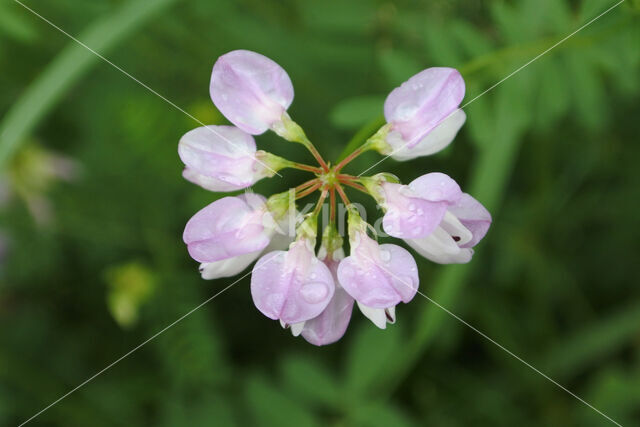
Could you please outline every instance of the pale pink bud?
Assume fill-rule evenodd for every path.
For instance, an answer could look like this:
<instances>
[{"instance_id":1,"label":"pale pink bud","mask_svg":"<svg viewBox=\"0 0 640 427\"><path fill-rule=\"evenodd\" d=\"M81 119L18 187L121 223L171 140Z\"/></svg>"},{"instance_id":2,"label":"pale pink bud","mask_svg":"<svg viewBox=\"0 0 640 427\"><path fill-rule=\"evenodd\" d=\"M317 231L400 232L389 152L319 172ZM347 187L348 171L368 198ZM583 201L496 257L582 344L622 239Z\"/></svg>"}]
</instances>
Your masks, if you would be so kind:
<instances>
[{"instance_id":1,"label":"pale pink bud","mask_svg":"<svg viewBox=\"0 0 640 427\"><path fill-rule=\"evenodd\" d=\"M248 133L256 135L261 134L281 121L281 118L292 102L294 95L292 83L285 70L272 60L260 54L245 50L235 50L219 57L213 68L210 86L210 92L213 102L223 115L234 125Z\"/></svg>"},{"instance_id":2,"label":"pale pink bud","mask_svg":"<svg viewBox=\"0 0 640 427\"><path fill-rule=\"evenodd\" d=\"M259 259L252 272L251 285L251 293L255 306L266 316L275 320L279 320L285 324L292 325L309 320L317 316L326 308L334 294L335 288L334 280L328 267L316 258L310 240L300 239L292 244L289 251L276 251L268 253Z\"/></svg>"},{"instance_id":3,"label":"pale pink bud","mask_svg":"<svg viewBox=\"0 0 640 427\"><path fill-rule=\"evenodd\" d=\"M397 160L406 160L435 153L443 149L451 142L466 119L464 112L458 108L464 96L465 90L465 84L459 72L453 68L435 67L426 69L412 77L390 93L385 102L384 107L385 118L390 125L389 132L386 137L388 155Z\"/></svg>"},{"instance_id":4,"label":"pale pink bud","mask_svg":"<svg viewBox=\"0 0 640 427\"><path fill-rule=\"evenodd\" d=\"M256 145L252 136L233 126L205 126L188 131L180 140L178 150L180 157L186 166L183 176L188 180L212 191L233 191L246 188L252 185L261 178L272 175L271 170L262 162L256 160Z\"/></svg>"}]
</instances>

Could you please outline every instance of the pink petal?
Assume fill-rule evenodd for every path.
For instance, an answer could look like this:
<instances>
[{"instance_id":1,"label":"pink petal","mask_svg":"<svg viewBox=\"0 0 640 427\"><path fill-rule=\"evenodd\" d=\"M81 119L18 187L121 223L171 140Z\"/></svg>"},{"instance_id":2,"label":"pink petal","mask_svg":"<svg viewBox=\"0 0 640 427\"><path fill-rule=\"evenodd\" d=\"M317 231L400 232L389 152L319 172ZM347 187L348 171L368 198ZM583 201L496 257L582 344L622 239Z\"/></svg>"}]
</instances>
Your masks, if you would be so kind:
<instances>
[{"instance_id":1,"label":"pink petal","mask_svg":"<svg viewBox=\"0 0 640 427\"><path fill-rule=\"evenodd\" d=\"M257 170L255 157L256 147L253 137L237 128L230 126L207 126L194 129L188 132L181 138L178 148L179 155L189 170L189 176L202 175L230 185L238 189L250 186L261 177Z\"/></svg>"},{"instance_id":2,"label":"pink petal","mask_svg":"<svg viewBox=\"0 0 640 427\"><path fill-rule=\"evenodd\" d=\"M270 236L262 224L262 212L252 209L246 197L225 197L214 202L201 210L189 220L184 230L183 239L188 246L189 254L196 260L200 262L212 262L264 249L269 244ZM251 200L262 197L253 194Z\"/></svg>"},{"instance_id":3,"label":"pink petal","mask_svg":"<svg viewBox=\"0 0 640 427\"><path fill-rule=\"evenodd\" d=\"M305 322L301 335L310 343L319 346L330 344L339 340L345 333L350 320L354 303L354 299L343 289L337 285L334 295L330 302L321 314L314 318Z\"/></svg>"},{"instance_id":4,"label":"pink petal","mask_svg":"<svg viewBox=\"0 0 640 427\"><path fill-rule=\"evenodd\" d=\"M211 98L216 106L228 120L246 132L255 135L263 133L274 123L280 120L282 115L290 105L293 99L294 93L291 81L285 70L272 60L257 53L245 50L236 50L221 56L214 64L210 86Z\"/></svg>"},{"instance_id":5,"label":"pink petal","mask_svg":"<svg viewBox=\"0 0 640 427\"><path fill-rule=\"evenodd\" d=\"M401 301L408 302L415 296L419 282L416 263L410 253L399 245L385 244L377 247L377 254L369 248L359 252L359 247L352 251L352 255L342 260L338 268L338 278L341 286L354 298L359 302L371 308L386 308L397 305Z\"/></svg>"},{"instance_id":6,"label":"pink petal","mask_svg":"<svg viewBox=\"0 0 640 427\"><path fill-rule=\"evenodd\" d=\"M460 199L453 205L449 207L449 211L458 218L458 219L473 235L472 239L461 247L466 248L470 248L476 245L486 234L491 224L492 220L491 215L483 205L467 193L463 193Z\"/></svg>"},{"instance_id":7,"label":"pink petal","mask_svg":"<svg viewBox=\"0 0 640 427\"><path fill-rule=\"evenodd\" d=\"M450 204L456 203L463 194L458 184L452 178L442 173L436 172L423 175L411 182L408 186L417 196L423 199L434 202L439 202L444 201Z\"/></svg>"},{"instance_id":8,"label":"pink petal","mask_svg":"<svg viewBox=\"0 0 640 427\"><path fill-rule=\"evenodd\" d=\"M383 227L385 232L392 236L400 238L420 238L428 235L439 225L447 210L447 203L430 201L414 196L412 191L407 187L399 184L385 183L381 185L385 194L385 204L386 212L383 218Z\"/></svg>"},{"instance_id":9,"label":"pink petal","mask_svg":"<svg viewBox=\"0 0 640 427\"><path fill-rule=\"evenodd\" d=\"M272 319L278 319L288 324L292 324L309 320L317 316L326 308L334 294L335 286L331 273L325 264L319 261L313 254L309 248L301 248L300 244L305 245L304 240L293 244L289 251L274 251L260 258L253 269L251 283L251 293L255 305L264 315Z\"/></svg>"},{"instance_id":10,"label":"pink petal","mask_svg":"<svg viewBox=\"0 0 640 427\"><path fill-rule=\"evenodd\" d=\"M246 188L252 184L241 183L239 184L221 180L217 178L200 174L186 166L182 174L185 179L205 189L216 192L227 192L239 190Z\"/></svg>"},{"instance_id":11,"label":"pink petal","mask_svg":"<svg viewBox=\"0 0 640 427\"><path fill-rule=\"evenodd\" d=\"M393 125L392 129L400 132L410 148L414 146L428 133L458 107L464 96L465 90L464 80L456 69L435 67L426 69L412 77L390 93L385 102L384 111L387 122Z\"/></svg>"},{"instance_id":12,"label":"pink petal","mask_svg":"<svg viewBox=\"0 0 640 427\"><path fill-rule=\"evenodd\" d=\"M391 157L398 161L403 161L410 160L415 158L434 154L444 149L451 143L466 120L466 115L462 110L457 109L442 121L428 133L420 139L418 143L409 147L410 144L404 140L401 134L397 131L393 131L388 134L386 140L390 145L392 150Z\"/></svg>"}]
</instances>

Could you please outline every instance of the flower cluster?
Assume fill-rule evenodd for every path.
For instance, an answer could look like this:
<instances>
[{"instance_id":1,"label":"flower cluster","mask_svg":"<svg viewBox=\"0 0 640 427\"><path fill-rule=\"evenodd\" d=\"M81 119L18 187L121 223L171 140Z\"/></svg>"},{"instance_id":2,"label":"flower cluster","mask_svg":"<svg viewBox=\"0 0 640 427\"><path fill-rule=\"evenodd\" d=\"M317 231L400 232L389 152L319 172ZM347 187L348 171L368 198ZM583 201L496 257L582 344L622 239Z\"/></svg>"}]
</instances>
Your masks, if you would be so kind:
<instances>
[{"instance_id":1,"label":"flower cluster","mask_svg":"<svg viewBox=\"0 0 640 427\"><path fill-rule=\"evenodd\" d=\"M361 146L333 167L325 161L301 128L286 112L294 97L293 85L287 73L275 61L253 52L238 49L221 56L213 67L210 92L214 105L235 126L206 126L192 130L181 138L178 151L185 166L184 175L186 179L211 191L232 191L246 188L284 168L295 168L311 172L316 177L296 187L268 198L249 192L239 196L221 198L202 209L187 223L183 237L192 258L201 263L200 270L206 280L238 274L256 260L251 276L251 295L258 310L314 345L325 345L339 340L346 331L354 305L377 326L383 329L396 319L395 306L401 302L409 303L418 291L419 279L416 262L409 251L395 244L379 244L371 227L349 201L344 188L352 188L371 195L384 211L382 226L386 234L402 239L419 254L437 263L465 263L471 260L474 246L484 237L491 223L491 215L477 200L463 192L453 179L443 173L428 173L405 185L389 173L363 177L341 173L342 168L363 152L373 150L401 161L432 154L447 147L467 118L459 106L464 96L465 84L459 72L450 68L429 68L412 77L389 94L384 105L385 124ZM270 130L287 140L305 146L318 162L318 166L300 164L257 149L254 137ZM349 255L345 257L342 238L336 227L336 194L347 207ZM321 194L311 214L299 215L295 207L296 201L317 191ZM328 198L330 219L322 234L320 247L316 253L318 215Z\"/></svg>"}]
</instances>

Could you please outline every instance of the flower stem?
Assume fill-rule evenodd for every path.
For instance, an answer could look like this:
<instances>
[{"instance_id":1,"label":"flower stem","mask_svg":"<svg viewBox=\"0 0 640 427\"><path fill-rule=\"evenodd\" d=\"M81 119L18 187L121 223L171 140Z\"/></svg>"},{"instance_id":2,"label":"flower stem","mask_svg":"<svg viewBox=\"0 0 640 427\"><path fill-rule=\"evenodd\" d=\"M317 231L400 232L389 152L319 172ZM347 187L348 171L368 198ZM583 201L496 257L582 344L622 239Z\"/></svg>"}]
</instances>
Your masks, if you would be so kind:
<instances>
[{"instance_id":1,"label":"flower stem","mask_svg":"<svg viewBox=\"0 0 640 427\"><path fill-rule=\"evenodd\" d=\"M335 170L336 174L337 173L345 166L350 162L361 154L368 150L369 146L367 143L365 143L349 154L349 155L336 165Z\"/></svg>"},{"instance_id":2,"label":"flower stem","mask_svg":"<svg viewBox=\"0 0 640 427\"><path fill-rule=\"evenodd\" d=\"M289 167L293 168L310 172L317 174L321 174L323 171L323 169L309 165L304 164L295 162L291 162Z\"/></svg>"},{"instance_id":3,"label":"flower stem","mask_svg":"<svg viewBox=\"0 0 640 427\"><path fill-rule=\"evenodd\" d=\"M299 192L321 181L317 178L314 179L312 179L301 184L294 188L295 193L296 192Z\"/></svg>"},{"instance_id":4,"label":"flower stem","mask_svg":"<svg viewBox=\"0 0 640 427\"><path fill-rule=\"evenodd\" d=\"M313 215L318 215L321 209L328 194L329 190L325 188L326 189L323 189L320 197L313 211Z\"/></svg>"},{"instance_id":5,"label":"flower stem","mask_svg":"<svg viewBox=\"0 0 640 427\"><path fill-rule=\"evenodd\" d=\"M368 190L363 186L354 182L350 181L342 181L343 184L347 186L351 187L360 191L364 193L369 195L370 194Z\"/></svg>"},{"instance_id":6,"label":"flower stem","mask_svg":"<svg viewBox=\"0 0 640 427\"><path fill-rule=\"evenodd\" d=\"M346 206L350 206L350 202L343 189L339 183L336 183L335 188L343 202Z\"/></svg>"},{"instance_id":7,"label":"flower stem","mask_svg":"<svg viewBox=\"0 0 640 427\"><path fill-rule=\"evenodd\" d=\"M305 138L305 140L300 142L310 151L310 152L314 157L324 172L328 172L329 168L327 164L311 141Z\"/></svg>"},{"instance_id":8,"label":"flower stem","mask_svg":"<svg viewBox=\"0 0 640 427\"><path fill-rule=\"evenodd\" d=\"M330 223L333 224L335 223L336 212L336 204L335 189L333 186L330 190Z\"/></svg>"},{"instance_id":9,"label":"flower stem","mask_svg":"<svg viewBox=\"0 0 640 427\"><path fill-rule=\"evenodd\" d=\"M321 182L317 182L310 187L297 193L296 194L295 198L297 199L302 198L314 192L319 189L322 185L322 183Z\"/></svg>"},{"instance_id":10,"label":"flower stem","mask_svg":"<svg viewBox=\"0 0 640 427\"><path fill-rule=\"evenodd\" d=\"M337 177L340 182L347 181L357 181L361 178L360 177L352 175L346 174L338 174Z\"/></svg>"}]
</instances>

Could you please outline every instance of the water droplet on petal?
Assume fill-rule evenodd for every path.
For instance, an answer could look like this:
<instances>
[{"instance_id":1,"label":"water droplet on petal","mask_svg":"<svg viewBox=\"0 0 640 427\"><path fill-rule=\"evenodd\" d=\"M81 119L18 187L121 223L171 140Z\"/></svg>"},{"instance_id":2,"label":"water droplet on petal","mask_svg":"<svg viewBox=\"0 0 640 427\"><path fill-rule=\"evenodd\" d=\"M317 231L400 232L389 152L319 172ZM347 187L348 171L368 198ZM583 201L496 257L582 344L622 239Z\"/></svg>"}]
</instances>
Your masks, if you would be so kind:
<instances>
[{"instance_id":1,"label":"water droplet on petal","mask_svg":"<svg viewBox=\"0 0 640 427\"><path fill-rule=\"evenodd\" d=\"M327 297L329 293L329 289L327 284L319 282L312 282L310 283L304 284L300 290L301 295L306 302L310 304L314 304L318 303L322 301Z\"/></svg>"},{"instance_id":2,"label":"water droplet on petal","mask_svg":"<svg viewBox=\"0 0 640 427\"><path fill-rule=\"evenodd\" d=\"M423 215L424 213L425 212L421 209L418 209L417 212L418 215Z\"/></svg>"},{"instance_id":3,"label":"water droplet on petal","mask_svg":"<svg viewBox=\"0 0 640 427\"><path fill-rule=\"evenodd\" d=\"M408 209L411 211L415 211L416 207L415 204L411 203L410 205L409 203Z\"/></svg>"},{"instance_id":4,"label":"water droplet on petal","mask_svg":"<svg viewBox=\"0 0 640 427\"><path fill-rule=\"evenodd\" d=\"M383 262L389 262L391 259L391 254L389 251L385 250L381 250L380 253L380 257Z\"/></svg>"},{"instance_id":5,"label":"water droplet on petal","mask_svg":"<svg viewBox=\"0 0 640 427\"><path fill-rule=\"evenodd\" d=\"M317 274L315 273L311 273L310 275L310 279L315 279L317 278Z\"/></svg>"},{"instance_id":6,"label":"water droplet on petal","mask_svg":"<svg viewBox=\"0 0 640 427\"><path fill-rule=\"evenodd\" d=\"M422 233L423 228L420 226L416 226L412 231L413 235L416 236L417 236Z\"/></svg>"}]
</instances>

